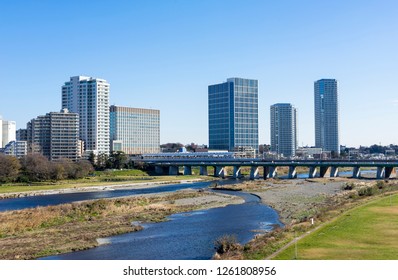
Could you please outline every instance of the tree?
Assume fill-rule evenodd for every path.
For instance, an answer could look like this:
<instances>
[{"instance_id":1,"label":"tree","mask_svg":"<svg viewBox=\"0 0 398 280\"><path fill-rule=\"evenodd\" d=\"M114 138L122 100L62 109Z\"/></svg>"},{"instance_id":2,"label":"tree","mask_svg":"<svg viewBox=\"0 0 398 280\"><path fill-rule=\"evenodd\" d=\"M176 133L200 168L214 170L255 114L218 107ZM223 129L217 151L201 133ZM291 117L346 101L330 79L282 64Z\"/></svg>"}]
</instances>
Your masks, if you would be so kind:
<instances>
[{"instance_id":1,"label":"tree","mask_svg":"<svg viewBox=\"0 0 398 280\"><path fill-rule=\"evenodd\" d=\"M89 161L85 160L81 160L75 163L76 168L75 171L75 178L83 178L87 176L93 172L94 170L93 166Z\"/></svg>"},{"instance_id":2,"label":"tree","mask_svg":"<svg viewBox=\"0 0 398 280\"><path fill-rule=\"evenodd\" d=\"M96 158L95 165L94 165L96 170L104 170L106 168L106 164L108 160L109 156L105 153L99 153Z\"/></svg>"},{"instance_id":3,"label":"tree","mask_svg":"<svg viewBox=\"0 0 398 280\"><path fill-rule=\"evenodd\" d=\"M32 181L41 181L50 179L51 175L51 173L50 164L47 158L42 155L38 154L32 154L26 156L21 159L22 171L23 175L25 176L27 180Z\"/></svg>"},{"instance_id":4,"label":"tree","mask_svg":"<svg viewBox=\"0 0 398 280\"><path fill-rule=\"evenodd\" d=\"M124 167L126 166L128 161L128 157L124 152L120 151L113 151L110 155L107 161L107 168L118 169L126 168Z\"/></svg>"},{"instance_id":5,"label":"tree","mask_svg":"<svg viewBox=\"0 0 398 280\"><path fill-rule=\"evenodd\" d=\"M18 177L21 167L21 166L17 158L11 156L0 154L0 182L11 182L15 181Z\"/></svg>"}]
</instances>

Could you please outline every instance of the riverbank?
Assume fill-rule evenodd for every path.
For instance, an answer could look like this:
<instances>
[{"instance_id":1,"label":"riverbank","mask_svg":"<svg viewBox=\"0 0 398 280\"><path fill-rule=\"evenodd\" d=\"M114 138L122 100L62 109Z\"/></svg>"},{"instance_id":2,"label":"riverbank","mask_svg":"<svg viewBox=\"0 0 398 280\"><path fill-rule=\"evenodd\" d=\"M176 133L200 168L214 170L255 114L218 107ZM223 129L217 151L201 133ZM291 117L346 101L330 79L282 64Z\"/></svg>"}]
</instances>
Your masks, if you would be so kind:
<instances>
[{"instance_id":1,"label":"riverbank","mask_svg":"<svg viewBox=\"0 0 398 280\"><path fill-rule=\"evenodd\" d=\"M168 178L163 176L162 178L158 177L151 180L149 179L142 180L128 181L122 183L110 182L86 186L87 183L76 182L60 184L55 186L50 184L33 186L19 186L21 189L26 188L27 190L13 192L9 192L4 186L0 186L0 200L3 199L15 198L33 196L37 196L72 193L99 191L109 191L119 189L127 189L150 188L158 185L177 184L198 182L211 180L211 178L203 177L205 178L180 179L175 176Z\"/></svg>"},{"instance_id":2,"label":"riverbank","mask_svg":"<svg viewBox=\"0 0 398 280\"><path fill-rule=\"evenodd\" d=\"M179 192L155 194L113 199L105 199L29 209L0 213L0 259L32 259L57 254L92 248L101 245L101 238L134 231L141 230L141 226L137 222L157 222L164 221L170 214L202 209L208 209L233 204L244 203L243 199L234 196L201 190L184 190Z\"/></svg>"},{"instance_id":3,"label":"riverbank","mask_svg":"<svg viewBox=\"0 0 398 280\"><path fill-rule=\"evenodd\" d=\"M277 229L272 232L258 235L246 245L242 246L232 246L234 249L222 255L215 254L215 259L262 259L266 258L274 253L294 239L342 214L347 210L367 202L377 197L392 193L397 192L398 188L398 183L396 180L380 181L361 179L331 178L317 178L313 179L291 180L272 180L268 181L264 184L257 182L247 182L235 186L243 191L247 191L255 194L262 198L262 202L272 207L279 212L280 218L286 227Z\"/></svg>"}]
</instances>

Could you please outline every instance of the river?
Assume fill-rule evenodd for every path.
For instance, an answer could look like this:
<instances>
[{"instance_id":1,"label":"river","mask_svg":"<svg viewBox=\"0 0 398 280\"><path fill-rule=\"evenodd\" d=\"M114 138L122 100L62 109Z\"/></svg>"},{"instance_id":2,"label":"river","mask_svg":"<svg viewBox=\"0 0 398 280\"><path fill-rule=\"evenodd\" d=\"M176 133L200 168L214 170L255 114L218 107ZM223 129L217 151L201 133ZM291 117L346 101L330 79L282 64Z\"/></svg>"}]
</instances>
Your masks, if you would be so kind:
<instances>
[{"instance_id":1,"label":"river","mask_svg":"<svg viewBox=\"0 0 398 280\"><path fill-rule=\"evenodd\" d=\"M276 226L283 226L278 217L277 213L271 208L261 203L258 197L250 194L239 192L228 192L240 196L245 199L245 203L236 205L229 205L225 207L175 214L170 216L168 222L142 224L144 228L142 231L113 236L105 240L110 243L92 249L42 258L46 260L77 260L92 259L115 260L160 260L164 259L171 260L195 260L210 259L215 252L214 243L217 239L225 235L234 235L240 244L245 244L258 233L272 230Z\"/></svg>"},{"instance_id":2,"label":"river","mask_svg":"<svg viewBox=\"0 0 398 280\"><path fill-rule=\"evenodd\" d=\"M19 198L4 199L0 201L0 211L18 210L40 206L45 206L56 205L80 201L97 199L121 197L125 196L156 193L165 192L170 192L188 188L197 189L210 187L211 182L197 182L195 183L187 183L164 185L155 186L146 188L130 189L121 189L97 191L56 194L47 195L31 196ZM230 183L227 180L220 183Z\"/></svg>"},{"instance_id":3,"label":"river","mask_svg":"<svg viewBox=\"0 0 398 280\"><path fill-rule=\"evenodd\" d=\"M250 240L258 233L272 230L276 226L284 226L279 220L278 214L271 208L261 203L259 197L244 192L222 191L217 191L239 196L244 199L246 203L205 210L188 212L171 215L166 222L141 224L145 228L141 231L105 238L107 244L88 250L47 257L42 259L105 259L109 260L126 259L138 259L142 260L149 259L210 259L215 252L214 243L217 239L225 235L234 235L239 243L244 244ZM154 193L167 192L190 188L195 189L208 188L213 182L197 182L156 186L147 188L133 189L117 189L113 190L46 195L0 200L0 211L5 211L60 204L88 200ZM225 184L236 183L236 180L223 180L216 183Z\"/></svg>"}]
</instances>

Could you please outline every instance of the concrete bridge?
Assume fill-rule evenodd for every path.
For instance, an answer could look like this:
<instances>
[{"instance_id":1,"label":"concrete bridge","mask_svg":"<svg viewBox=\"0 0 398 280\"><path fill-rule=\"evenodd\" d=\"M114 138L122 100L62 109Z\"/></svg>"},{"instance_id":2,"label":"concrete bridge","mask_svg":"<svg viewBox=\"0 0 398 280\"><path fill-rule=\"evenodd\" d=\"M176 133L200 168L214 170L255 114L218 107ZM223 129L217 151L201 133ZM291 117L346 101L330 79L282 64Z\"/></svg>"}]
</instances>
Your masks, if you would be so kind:
<instances>
[{"instance_id":1,"label":"concrete bridge","mask_svg":"<svg viewBox=\"0 0 398 280\"><path fill-rule=\"evenodd\" d=\"M266 161L255 159L239 159L217 160L211 159L207 160L201 159L190 159L184 160L180 159L172 160L153 160L143 161L155 167L156 174L180 175L180 168L183 168L183 175L192 175L192 167L198 167L200 171L200 175L209 175L213 174L216 177L222 177L231 176L236 179L242 177L241 171L243 167L250 167L249 179L256 179L260 178L260 172L263 179L278 177L278 168L283 167L288 167L288 172L287 177L291 179L297 178L297 168L300 167L308 168L308 178L323 177L339 177L339 169L343 168L350 169L353 178L361 178L361 169L366 168L377 169L375 176L376 179L388 179L396 175L395 168L398 167L398 161L378 161L372 160L350 161L333 160L321 161L310 160L288 161ZM230 166L233 169L232 174L227 174L227 169L231 170ZM207 172L211 169L210 174Z\"/></svg>"}]
</instances>

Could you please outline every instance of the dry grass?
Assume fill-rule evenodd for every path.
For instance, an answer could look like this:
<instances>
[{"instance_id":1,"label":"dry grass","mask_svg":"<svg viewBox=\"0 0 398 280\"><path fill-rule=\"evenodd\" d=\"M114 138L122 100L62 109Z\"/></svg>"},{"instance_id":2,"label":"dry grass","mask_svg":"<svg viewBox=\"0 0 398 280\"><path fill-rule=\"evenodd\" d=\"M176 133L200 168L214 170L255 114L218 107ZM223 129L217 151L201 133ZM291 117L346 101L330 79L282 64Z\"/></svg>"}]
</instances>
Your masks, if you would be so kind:
<instances>
[{"instance_id":1,"label":"dry grass","mask_svg":"<svg viewBox=\"0 0 398 280\"><path fill-rule=\"evenodd\" d=\"M132 226L131 221L157 222L162 221L170 214L192 210L203 207L203 205L180 205L169 202L178 200L209 195L205 192L189 191L184 191L165 195L142 197L135 197L92 201L14 211L0 213L0 259L31 259L61 253L91 248L99 245L95 239L133 231L140 230L140 226Z\"/></svg>"}]
</instances>

